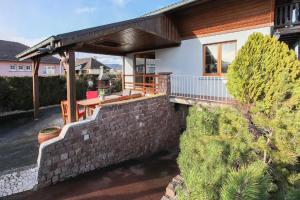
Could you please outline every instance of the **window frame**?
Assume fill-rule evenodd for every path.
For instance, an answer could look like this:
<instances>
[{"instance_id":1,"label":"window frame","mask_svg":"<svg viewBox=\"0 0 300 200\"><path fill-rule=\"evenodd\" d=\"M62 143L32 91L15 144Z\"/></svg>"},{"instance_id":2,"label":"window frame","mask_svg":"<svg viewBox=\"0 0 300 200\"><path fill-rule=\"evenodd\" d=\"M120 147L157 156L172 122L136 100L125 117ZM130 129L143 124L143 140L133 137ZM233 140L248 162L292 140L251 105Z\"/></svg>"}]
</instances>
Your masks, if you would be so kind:
<instances>
[{"instance_id":1,"label":"window frame","mask_svg":"<svg viewBox=\"0 0 300 200\"><path fill-rule=\"evenodd\" d=\"M17 65L10 65L10 70L8 71L12 72L16 72L17 70ZM14 69L12 69L13 66Z\"/></svg>"},{"instance_id":2,"label":"window frame","mask_svg":"<svg viewBox=\"0 0 300 200\"><path fill-rule=\"evenodd\" d=\"M30 65L26 65L25 67L25 71L29 72L32 71L32 66ZM26 68L30 67L29 68L29 69Z\"/></svg>"},{"instance_id":3,"label":"window frame","mask_svg":"<svg viewBox=\"0 0 300 200\"><path fill-rule=\"evenodd\" d=\"M17 67L17 71L21 72L25 71L24 66L25 65L18 65Z\"/></svg>"},{"instance_id":4,"label":"window frame","mask_svg":"<svg viewBox=\"0 0 300 200\"><path fill-rule=\"evenodd\" d=\"M212 43L208 43L203 45L203 76L218 77L222 77L227 73L222 73L222 45L224 44L231 43L235 43L235 55L237 55L237 40L229 40L231 41L218 42ZM217 45L217 73L207 73L205 72L206 64L206 47L210 45Z\"/></svg>"},{"instance_id":5,"label":"window frame","mask_svg":"<svg viewBox=\"0 0 300 200\"><path fill-rule=\"evenodd\" d=\"M141 57L137 57L140 55L149 54L154 54L155 59L154 57L155 63L156 61L156 56L155 58L156 54L155 51L148 51L146 52L135 53L133 57L134 57L133 60L134 74L139 75L146 75L147 73L147 59L151 59L150 58L142 57L143 61L144 61L143 66L144 64L144 69L142 73L140 73L136 72L136 67L137 67L136 63L136 59ZM155 68L155 73L157 68L156 66L156 62L154 67L150 67L153 68Z\"/></svg>"},{"instance_id":6,"label":"window frame","mask_svg":"<svg viewBox=\"0 0 300 200\"><path fill-rule=\"evenodd\" d=\"M54 76L56 72L56 70L55 66L47 65L48 66L44 66L43 74L49 76Z\"/></svg>"}]
</instances>

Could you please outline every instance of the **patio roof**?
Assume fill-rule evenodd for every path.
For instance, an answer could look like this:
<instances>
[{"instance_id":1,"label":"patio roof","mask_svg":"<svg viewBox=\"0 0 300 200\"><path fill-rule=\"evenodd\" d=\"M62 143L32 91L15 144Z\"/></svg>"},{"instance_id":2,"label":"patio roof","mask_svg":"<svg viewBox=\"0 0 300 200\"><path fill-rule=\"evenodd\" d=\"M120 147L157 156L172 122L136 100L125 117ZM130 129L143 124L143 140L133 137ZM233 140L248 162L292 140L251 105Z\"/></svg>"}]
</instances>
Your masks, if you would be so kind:
<instances>
[{"instance_id":1,"label":"patio roof","mask_svg":"<svg viewBox=\"0 0 300 200\"><path fill-rule=\"evenodd\" d=\"M132 52L144 51L176 46L180 46L181 40L178 30L172 20L163 14L159 14L125 21L87 29L77 31L53 36L22 52L16 56L19 60L32 59L33 61L33 93L34 117L38 118L39 100L38 72L41 58L48 55L59 54L61 58L61 62L65 69L66 73L67 82L66 86L67 90L67 108L68 122L72 122L76 121L76 104L75 67L75 51L81 52L116 55L125 55Z\"/></svg>"},{"instance_id":2,"label":"patio roof","mask_svg":"<svg viewBox=\"0 0 300 200\"><path fill-rule=\"evenodd\" d=\"M164 15L160 14L158 15L148 16L120 22L101 26L77 31L53 36L26 50L16 56L21 60L37 57L41 57L50 54L58 53L70 49L74 51L81 52L115 55L124 55L128 53L140 51L150 50L180 45L180 36L173 22L167 17Z\"/></svg>"}]
</instances>

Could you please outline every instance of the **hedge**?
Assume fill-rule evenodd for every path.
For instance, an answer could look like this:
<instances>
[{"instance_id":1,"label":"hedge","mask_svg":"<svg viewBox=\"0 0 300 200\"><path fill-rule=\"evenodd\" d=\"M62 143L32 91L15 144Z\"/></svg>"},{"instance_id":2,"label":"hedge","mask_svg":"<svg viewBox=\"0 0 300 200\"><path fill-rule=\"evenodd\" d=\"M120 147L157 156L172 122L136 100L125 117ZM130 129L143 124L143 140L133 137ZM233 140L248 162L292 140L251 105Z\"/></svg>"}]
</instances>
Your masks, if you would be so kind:
<instances>
[{"instance_id":1,"label":"hedge","mask_svg":"<svg viewBox=\"0 0 300 200\"><path fill-rule=\"evenodd\" d=\"M7 112L17 110L29 110L33 108L32 99L32 77L0 77L0 112ZM45 106L59 104L61 100L66 99L66 81L65 77L54 76L52 77L39 77L40 106ZM87 87L86 81L82 78L78 78L76 82L76 89L77 99L84 99Z\"/></svg>"}]
</instances>

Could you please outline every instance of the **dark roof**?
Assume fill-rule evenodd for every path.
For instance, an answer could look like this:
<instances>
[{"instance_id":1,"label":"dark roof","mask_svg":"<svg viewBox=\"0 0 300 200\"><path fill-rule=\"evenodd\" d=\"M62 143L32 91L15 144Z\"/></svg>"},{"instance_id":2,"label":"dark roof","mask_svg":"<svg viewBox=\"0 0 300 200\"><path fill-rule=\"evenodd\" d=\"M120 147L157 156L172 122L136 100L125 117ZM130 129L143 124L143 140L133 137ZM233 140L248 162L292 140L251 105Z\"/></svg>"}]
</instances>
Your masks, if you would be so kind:
<instances>
[{"instance_id":1,"label":"dark roof","mask_svg":"<svg viewBox=\"0 0 300 200\"><path fill-rule=\"evenodd\" d=\"M109 69L111 68L107 66L100 62L94 58L82 58L80 59L76 59L75 65L76 67L81 65L81 69L85 70L90 69L100 69L101 65L102 66L107 69Z\"/></svg>"},{"instance_id":2,"label":"dark roof","mask_svg":"<svg viewBox=\"0 0 300 200\"><path fill-rule=\"evenodd\" d=\"M199 1L201 0L182 0L176 3L171 4L159 9L155 10L144 15L145 16L150 16L159 14L163 14L164 13L175 9L178 8L182 7L195 2Z\"/></svg>"},{"instance_id":3,"label":"dark roof","mask_svg":"<svg viewBox=\"0 0 300 200\"><path fill-rule=\"evenodd\" d=\"M16 57L17 54L29 48L29 47L23 44L16 42L1 40L0 41L0 60L3 61L19 61ZM59 59L52 56L46 56L45 58L44 56L41 60L42 63L53 64L58 64L60 63ZM31 60L28 60L28 59L24 61L31 62Z\"/></svg>"}]
</instances>

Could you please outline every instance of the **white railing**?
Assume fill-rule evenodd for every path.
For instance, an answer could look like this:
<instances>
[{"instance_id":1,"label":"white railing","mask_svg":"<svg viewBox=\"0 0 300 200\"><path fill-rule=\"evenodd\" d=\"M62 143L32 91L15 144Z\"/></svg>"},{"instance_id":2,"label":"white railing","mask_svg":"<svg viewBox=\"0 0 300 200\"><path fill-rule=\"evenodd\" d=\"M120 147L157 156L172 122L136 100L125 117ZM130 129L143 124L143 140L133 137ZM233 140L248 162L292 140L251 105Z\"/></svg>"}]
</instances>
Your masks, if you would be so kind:
<instances>
[{"instance_id":1,"label":"white railing","mask_svg":"<svg viewBox=\"0 0 300 200\"><path fill-rule=\"evenodd\" d=\"M227 80L225 78L221 77L198 76L184 75L171 75L171 96L176 97L181 97L186 98L206 101L223 102L233 101L227 90L226 85Z\"/></svg>"}]
</instances>

